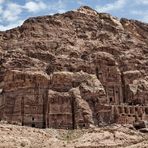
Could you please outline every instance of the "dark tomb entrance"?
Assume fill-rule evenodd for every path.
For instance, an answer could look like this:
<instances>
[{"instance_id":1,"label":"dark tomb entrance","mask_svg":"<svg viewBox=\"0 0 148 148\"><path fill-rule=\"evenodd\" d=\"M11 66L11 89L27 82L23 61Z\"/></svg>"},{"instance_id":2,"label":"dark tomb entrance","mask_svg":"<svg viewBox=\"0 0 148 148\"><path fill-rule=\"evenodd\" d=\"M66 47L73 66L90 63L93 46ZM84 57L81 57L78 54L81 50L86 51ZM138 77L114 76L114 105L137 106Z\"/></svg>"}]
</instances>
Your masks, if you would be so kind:
<instances>
[{"instance_id":1,"label":"dark tomb entrance","mask_svg":"<svg viewBox=\"0 0 148 148\"><path fill-rule=\"evenodd\" d=\"M24 126L24 97L22 97L21 102L21 112L22 122L22 126Z\"/></svg>"},{"instance_id":2,"label":"dark tomb entrance","mask_svg":"<svg viewBox=\"0 0 148 148\"><path fill-rule=\"evenodd\" d=\"M114 102L113 101L113 98L111 96L109 99L110 103Z\"/></svg>"},{"instance_id":3,"label":"dark tomb entrance","mask_svg":"<svg viewBox=\"0 0 148 148\"><path fill-rule=\"evenodd\" d=\"M32 119L32 127L35 127L34 118L33 116Z\"/></svg>"}]
</instances>

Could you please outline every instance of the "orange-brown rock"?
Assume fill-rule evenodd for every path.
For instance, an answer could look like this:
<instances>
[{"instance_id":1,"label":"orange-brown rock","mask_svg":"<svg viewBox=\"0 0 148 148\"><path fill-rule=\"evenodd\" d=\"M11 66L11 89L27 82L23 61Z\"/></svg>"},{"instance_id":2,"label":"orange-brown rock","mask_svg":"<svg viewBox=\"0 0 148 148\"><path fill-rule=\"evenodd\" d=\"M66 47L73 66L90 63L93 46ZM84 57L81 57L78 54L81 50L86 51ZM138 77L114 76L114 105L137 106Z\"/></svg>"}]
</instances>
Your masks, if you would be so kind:
<instances>
[{"instance_id":1,"label":"orange-brown rock","mask_svg":"<svg viewBox=\"0 0 148 148\"><path fill-rule=\"evenodd\" d=\"M148 24L140 22L135 20L119 19L105 13L99 13L89 7L85 6L76 10L67 12L63 14L56 14L52 16L47 16L30 18L24 22L22 26L0 33L0 119L6 120L11 123L16 122L26 125L38 127L73 128L96 126L103 124L120 123L133 123L140 120L148 120L148 42Z\"/></svg>"}]
</instances>

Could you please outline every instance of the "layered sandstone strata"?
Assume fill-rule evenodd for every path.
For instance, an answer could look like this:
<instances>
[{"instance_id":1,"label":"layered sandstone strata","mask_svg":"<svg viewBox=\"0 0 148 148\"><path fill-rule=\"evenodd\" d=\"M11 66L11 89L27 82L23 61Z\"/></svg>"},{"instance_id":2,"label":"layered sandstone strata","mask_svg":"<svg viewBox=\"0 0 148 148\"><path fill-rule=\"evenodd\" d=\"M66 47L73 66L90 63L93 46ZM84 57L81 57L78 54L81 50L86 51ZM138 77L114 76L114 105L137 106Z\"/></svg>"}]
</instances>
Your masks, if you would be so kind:
<instances>
[{"instance_id":1,"label":"layered sandstone strata","mask_svg":"<svg viewBox=\"0 0 148 148\"><path fill-rule=\"evenodd\" d=\"M148 78L147 74L148 70L148 25L144 23L135 20L119 19L105 13L99 13L89 7L85 6L76 10L67 12L63 14L56 14L52 16L47 16L30 18L24 22L22 26L0 33L0 119L6 120L10 122L17 122L26 125L38 127L72 128L96 126L103 124L120 123L133 123L140 120L148 120Z\"/></svg>"}]
</instances>

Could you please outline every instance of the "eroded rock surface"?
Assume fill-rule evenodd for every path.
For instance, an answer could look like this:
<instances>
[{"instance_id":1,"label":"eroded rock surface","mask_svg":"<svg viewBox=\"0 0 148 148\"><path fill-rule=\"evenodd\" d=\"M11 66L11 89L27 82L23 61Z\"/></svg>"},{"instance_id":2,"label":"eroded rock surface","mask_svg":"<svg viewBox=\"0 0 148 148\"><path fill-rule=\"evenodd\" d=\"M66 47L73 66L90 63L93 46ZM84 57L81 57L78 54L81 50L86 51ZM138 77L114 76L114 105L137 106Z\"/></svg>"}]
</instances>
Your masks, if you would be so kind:
<instances>
[{"instance_id":1,"label":"eroded rock surface","mask_svg":"<svg viewBox=\"0 0 148 148\"><path fill-rule=\"evenodd\" d=\"M121 123L121 124L132 123L142 120L148 120L148 42L148 24L140 22L135 20L119 19L105 13L99 13L89 7L85 6L76 10L67 12L63 14L56 14L52 16L47 16L30 18L24 22L22 26L0 33L0 120L6 120L11 123L16 122L19 124L38 127L71 128L78 128L102 125L102 124Z\"/></svg>"}]
</instances>

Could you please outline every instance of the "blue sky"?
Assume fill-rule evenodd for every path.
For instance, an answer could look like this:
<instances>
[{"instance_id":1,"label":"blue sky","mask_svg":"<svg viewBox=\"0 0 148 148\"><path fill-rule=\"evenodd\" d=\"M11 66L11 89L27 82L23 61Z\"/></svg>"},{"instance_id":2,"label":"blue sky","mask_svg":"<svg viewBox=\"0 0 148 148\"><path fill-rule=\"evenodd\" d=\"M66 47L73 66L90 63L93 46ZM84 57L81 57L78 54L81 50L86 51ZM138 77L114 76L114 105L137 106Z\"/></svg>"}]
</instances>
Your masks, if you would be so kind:
<instances>
[{"instance_id":1,"label":"blue sky","mask_svg":"<svg viewBox=\"0 0 148 148\"><path fill-rule=\"evenodd\" d=\"M120 18L122 17L131 19L135 19L143 21L148 23L148 0L0 0L0 29L1 31L10 29L20 25L24 22L23 21L30 17L34 16L47 15L51 15L55 13L61 13L78 8L82 5L87 5L91 7L99 12L106 12L111 14Z\"/></svg>"}]
</instances>

